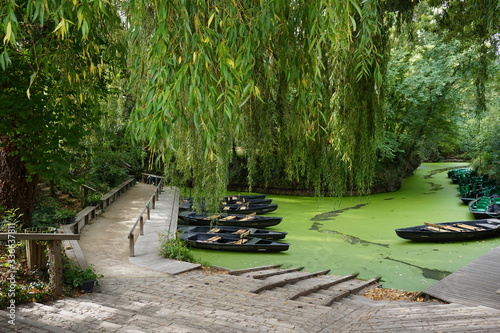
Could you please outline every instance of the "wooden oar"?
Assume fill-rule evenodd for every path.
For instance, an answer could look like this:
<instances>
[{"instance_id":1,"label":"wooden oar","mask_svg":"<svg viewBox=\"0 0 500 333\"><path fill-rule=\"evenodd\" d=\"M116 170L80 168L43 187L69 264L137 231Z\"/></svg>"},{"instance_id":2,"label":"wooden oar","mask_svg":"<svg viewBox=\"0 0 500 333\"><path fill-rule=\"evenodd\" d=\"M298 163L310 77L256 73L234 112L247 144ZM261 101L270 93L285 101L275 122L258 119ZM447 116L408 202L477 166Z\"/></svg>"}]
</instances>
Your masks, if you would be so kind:
<instances>
[{"instance_id":1,"label":"wooden oar","mask_svg":"<svg viewBox=\"0 0 500 333\"><path fill-rule=\"evenodd\" d=\"M459 232L468 231L468 230L455 227L446 225L439 225L426 222L425 221L425 225L440 229L443 229L451 231Z\"/></svg>"}]
</instances>

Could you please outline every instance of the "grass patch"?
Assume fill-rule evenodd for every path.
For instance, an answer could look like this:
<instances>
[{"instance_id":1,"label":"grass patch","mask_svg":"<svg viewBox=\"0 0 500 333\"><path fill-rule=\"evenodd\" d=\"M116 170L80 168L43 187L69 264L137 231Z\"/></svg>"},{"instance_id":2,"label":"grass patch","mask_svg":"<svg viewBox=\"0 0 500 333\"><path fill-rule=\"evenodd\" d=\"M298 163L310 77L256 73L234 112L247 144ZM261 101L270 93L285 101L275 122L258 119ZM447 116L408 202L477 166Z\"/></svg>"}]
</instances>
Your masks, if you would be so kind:
<instances>
[{"instance_id":1,"label":"grass patch","mask_svg":"<svg viewBox=\"0 0 500 333\"><path fill-rule=\"evenodd\" d=\"M213 267L208 263L204 262L195 258L190 247L179 237L179 233L177 233L175 238L170 238L166 235L160 234L160 256L171 259L193 263L201 264L203 267L211 269Z\"/></svg>"}]
</instances>

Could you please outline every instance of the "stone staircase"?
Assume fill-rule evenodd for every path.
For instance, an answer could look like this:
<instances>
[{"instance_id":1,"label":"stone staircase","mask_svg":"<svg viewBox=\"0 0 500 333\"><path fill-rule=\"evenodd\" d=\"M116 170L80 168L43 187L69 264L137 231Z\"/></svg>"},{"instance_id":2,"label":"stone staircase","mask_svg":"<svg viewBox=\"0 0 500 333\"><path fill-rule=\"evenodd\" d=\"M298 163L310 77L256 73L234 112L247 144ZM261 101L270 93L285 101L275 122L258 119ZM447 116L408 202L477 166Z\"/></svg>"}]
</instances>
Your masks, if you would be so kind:
<instances>
[{"instance_id":1,"label":"stone staircase","mask_svg":"<svg viewBox=\"0 0 500 333\"><path fill-rule=\"evenodd\" d=\"M281 299L292 300L325 306L329 306L336 302L351 295L356 294L368 288L378 286L378 281L380 277L373 278L367 281L356 279L358 273L344 276L327 275L330 270L326 270L310 273L302 272L303 267L292 268L288 269L281 269L277 266L268 266L248 270L234 271L230 272L231 275L237 275L247 278L255 279L254 283L248 283L256 286L247 291L267 297L274 295Z\"/></svg>"},{"instance_id":2,"label":"stone staircase","mask_svg":"<svg viewBox=\"0 0 500 333\"><path fill-rule=\"evenodd\" d=\"M167 275L163 277L102 279L100 285L101 291L75 298L65 298L44 304L34 303L17 306L16 311L16 326L4 325L6 321L0 322L0 332L118 332L308 332L371 332L446 331L452 327L454 331L473 332L493 332L500 327L500 311L484 307L468 307L454 304L444 305L431 302L423 303L407 302L375 302L359 295L363 290L377 285L377 278L366 281L354 279L355 275L343 276L327 275L325 271L312 273L304 272L299 268L281 269L275 265L255 269L234 271L222 274L206 274L199 270L173 276ZM2 310L1 316L6 319L7 313Z\"/></svg>"}]
</instances>

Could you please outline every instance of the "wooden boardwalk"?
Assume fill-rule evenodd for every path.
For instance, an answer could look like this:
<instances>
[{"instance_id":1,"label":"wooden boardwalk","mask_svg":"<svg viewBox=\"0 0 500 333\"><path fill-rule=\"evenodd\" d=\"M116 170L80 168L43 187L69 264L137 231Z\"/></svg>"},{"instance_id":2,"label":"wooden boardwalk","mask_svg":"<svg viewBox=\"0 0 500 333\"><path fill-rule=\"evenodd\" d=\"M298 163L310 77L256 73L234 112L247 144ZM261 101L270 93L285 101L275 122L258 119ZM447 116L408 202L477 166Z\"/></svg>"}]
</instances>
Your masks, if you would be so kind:
<instances>
[{"instance_id":1,"label":"wooden boardwalk","mask_svg":"<svg viewBox=\"0 0 500 333\"><path fill-rule=\"evenodd\" d=\"M498 247L456 271L434 285L423 291L424 296L425 294L450 303L456 303L471 306L476 306L480 305L490 307L496 309L500 309L500 294L496 292L500 287L500 247Z\"/></svg>"}]
</instances>

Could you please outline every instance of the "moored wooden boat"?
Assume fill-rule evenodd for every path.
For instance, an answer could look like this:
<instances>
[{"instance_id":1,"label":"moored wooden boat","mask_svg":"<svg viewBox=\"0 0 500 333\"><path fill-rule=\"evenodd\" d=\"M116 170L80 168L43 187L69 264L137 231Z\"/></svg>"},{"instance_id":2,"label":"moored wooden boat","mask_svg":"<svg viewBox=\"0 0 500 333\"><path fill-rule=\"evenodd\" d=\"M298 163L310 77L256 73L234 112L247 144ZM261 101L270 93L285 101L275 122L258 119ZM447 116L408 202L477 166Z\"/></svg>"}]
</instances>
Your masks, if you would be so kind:
<instances>
[{"instance_id":1,"label":"moored wooden boat","mask_svg":"<svg viewBox=\"0 0 500 333\"><path fill-rule=\"evenodd\" d=\"M481 219L478 220L454 222L436 223L426 223L422 225L415 226L404 228L395 229L396 234L400 237L406 239L423 242L441 242L462 241L478 239L491 237L500 236L500 220L496 219Z\"/></svg>"},{"instance_id":2,"label":"moored wooden boat","mask_svg":"<svg viewBox=\"0 0 500 333\"><path fill-rule=\"evenodd\" d=\"M266 195L264 194L259 194L257 195L232 195L224 197L223 200L234 200L253 201L266 198Z\"/></svg>"},{"instance_id":3,"label":"moored wooden boat","mask_svg":"<svg viewBox=\"0 0 500 333\"><path fill-rule=\"evenodd\" d=\"M255 215L257 214L238 214L218 213L214 214L204 213L199 213L191 211L186 211L182 212L179 212L178 216L179 220L179 224L192 225L199 225L208 226L212 225L223 226L235 226L244 227L263 228L277 225L282 221L282 217Z\"/></svg>"},{"instance_id":4,"label":"moored wooden boat","mask_svg":"<svg viewBox=\"0 0 500 333\"><path fill-rule=\"evenodd\" d=\"M221 205L221 210L227 213L232 214L249 214L253 213L260 214L264 214L269 213L274 211L278 208L278 204L256 204L248 201L240 204L229 204ZM184 199L179 205L179 211L193 211L193 201ZM202 203L201 207L202 211L204 209L204 205Z\"/></svg>"},{"instance_id":5,"label":"moored wooden boat","mask_svg":"<svg viewBox=\"0 0 500 333\"><path fill-rule=\"evenodd\" d=\"M262 214L266 214L274 211L278 208L278 204L254 204L250 202L245 203L240 205L241 204L223 205L223 211L230 214L248 214L255 213L259 215Z\"/></svg>"},{"instance_id":6,"label":"moored wooden boat","mask_svg":"<svg viewBox=\"0 0 500 333\"><path fill-rule=\"evenodd\" d=\"M265 229L251 228L246 227L230 226L200 226L182 225L178 226L177 230L184 233L202 233L234 235L240 236L243 235L247 237L254 237L266 239L281 239L286 238L287 232L274 231Z\"/></svg>"},{"instance_id":7,"label":"moored wooden boat","mask_svg":"<svg viewBox=\"0 0 500 333\"><path fill-rule=\"evenodd\" d=\"M290 244L279 242L273 240L251 237L242 237L234 235L225 235L219 234L219 235L200 233L184 233L179 236L183 240L190 246L195 248L226 251L249 252L279 252L288 250Z\"/></svg>"},{"instance_id":8,"label":"moored wooden boat","mask_svg":"<svg viewBox=\"0 0 500 333\"><path fill-rule=\"evenodd\" d=\"M249 202L252 204L270 204L272 203L272 199L265 198L249 199L234 197L230 198L227 197L223 199L222 204L225 205L241 205L247 202Z\"/></svg>"},{"instance_id":9,"label":"moored wooden boat","mask_svg":"<svg viewBox=\"0 0 500 333\"><path fill-rule=\"evenodd\" d=\"M494 195L496 196L484 196L476 199L472 201L468 204L469 210L474 216L476 219L499 218L500 216L500 196Z\"/></svg>"}]
</instances>

